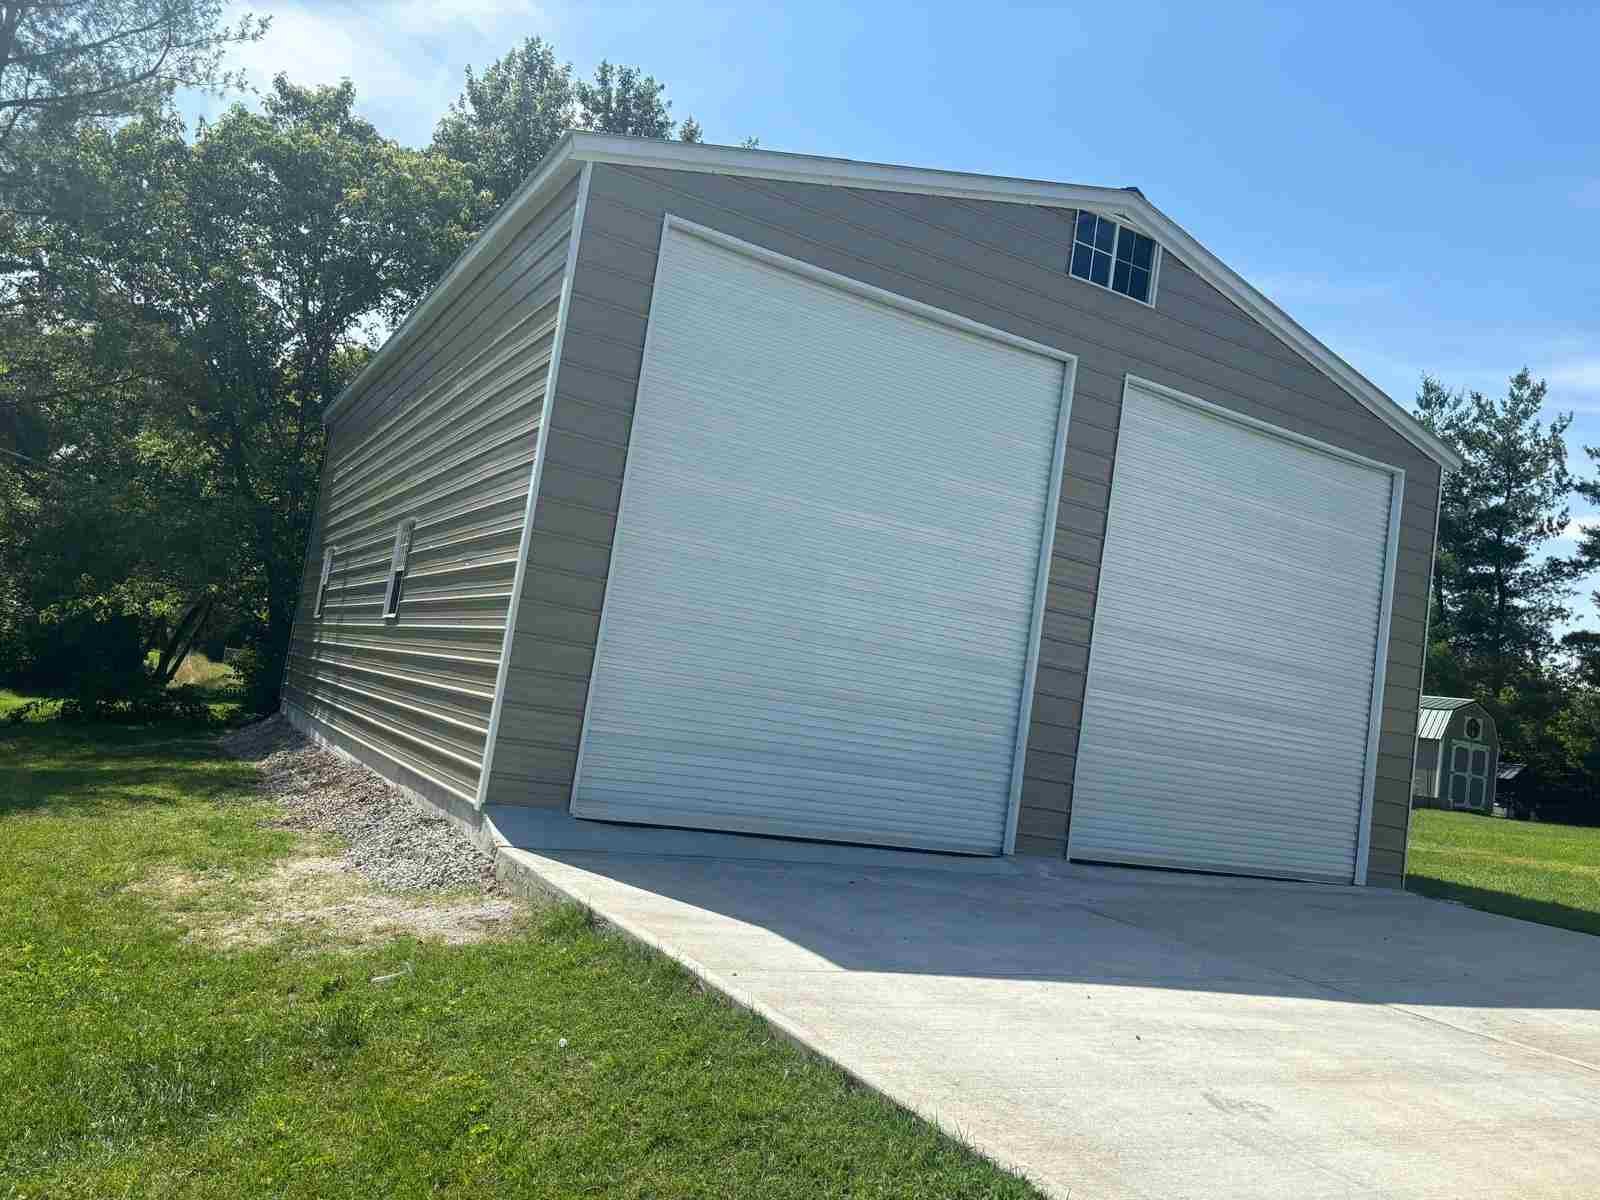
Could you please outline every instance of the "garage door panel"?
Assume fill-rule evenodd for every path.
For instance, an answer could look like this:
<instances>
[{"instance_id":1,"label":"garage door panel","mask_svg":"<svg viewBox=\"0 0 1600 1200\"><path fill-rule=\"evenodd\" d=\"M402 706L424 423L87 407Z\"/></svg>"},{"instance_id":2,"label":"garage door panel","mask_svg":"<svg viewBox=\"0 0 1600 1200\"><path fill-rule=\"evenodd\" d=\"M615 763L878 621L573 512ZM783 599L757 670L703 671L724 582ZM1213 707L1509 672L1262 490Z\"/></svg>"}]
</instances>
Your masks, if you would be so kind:
<instances>
[{"instance_id":1,"label":"garage door panel","mask_svg":"<svg viewBox=\"0 0 1600 1200\"><path fill-rule=\"evenodd\" d=\"M1371 542L1387 532L1380 525L1351 536L1350 548L1341 547L1339 540L1304 526L1295 531L1286 522L1251 521L1257 541L1247 546L1226 544L1236 525L1189 518L1192 536L1207 539L1173 549L1177 562L1199 564L1222 561L1253 572L1256 585L1251 594L1289 593L1302 600L1307 597L1301 582L1313 575L1339 604L1324 606L1343 613L1351 603L1374 608L1371 591L1351 578L1364 579L1382 560L1372 554ZM1165 532L1161 520L1130 518L1124 525L1128 532L1158 538ZM1193 513L1201 504L1185 498L1173 503L1165 493L1149 497L1166 509ZM1314 557L1302 553L1306 536L1316 536L1323 541Z\"/></svg>"},{"instance_id":2,"label":"garage door panel","mask_svg":"<svg viewBox=\"0 0 1600 1200\"><path fill-rule=\"evenodd\" d=\"M1296 442L1129 382L1109 507L1076 773L1069 853L1078 858L1319 879L1352 879L1365 784L1378 632L1382 613L1393 482L1389 472Z\"/></svg>"},{"instance_id":3,"label":"garage door panel","mask_svg":"<svg viewBox=\"0 0 1600 1200\"><path fill-rule=\"evenodd\" d=\"M806 554L827 552L826 580L831 588L835 581L846 582L864 594L901 595L912 593L949 596L951 604L964 594L979 608L986 605L1010 616L1012 610L997 594L993 597L962 590L963 582L969 587L974 578L993 578L980 569L996 555L974 555L958 569L936 571L937 560L962 553L960 542L942 539L942 546L931 548L924 561L912 554L892 578L884 578L881 560L874 564L869 550L847 550L837 546L838 528L833 539L812 536L817 526L785 542L795 561L773 566L770 552L738 545L743 528L736 523L706 522L701 533L715 534L715 540L693 535L664 538L643 555L664 570L673 570L682 576L696 571L763 566L762 580L751 584L764 592L781 592L796 582L816 582L816 565ZM870 526L863 522L855 528L878 539L908 540L890 525ZM1000 563L1014 587L1027 581L1026 576L1016 576L1007 563ZM789 531L783 523L773 528L781 534Z\"/></svg>"},{"instance_id":4,"label":"garage door panel","mask_svg":"<svg viewBox=\"0 0 1600 1200\"><path fill-rule=\"evenodd\" d=\"M668 704L680 704L719 695L741 702L762 704L764 709L791 706L797 715L812 713L812 721L859 727L864 721L881 719L886 729L894 725L899 711L915 715L903 727L933 729L954 724L958 728L990 728L1001 734L1014 727L996 716L992 723L975 723L970 715L974 709L996 713L1006 694L976 695L954 678L938 686L908 686L896 673L840 669L831 675L823 671L801 672L788 669L789 663L769 658L762 671L746 670L744 661L692 665L665 655L636 656L630 672L657 690ZM901 703L887 710L881 708L881 694L885 683L896 686ZM962 698L954 702L950 697L959 692Z\"/></svg>"},{"instance_id":5,"label":"garage door panel","mask_svg":"<svg viewBox=\"0 0 1600 1200\"><path fill-rule=\"evenodd\" d=\"M682 454L643 453L640 466L659 477L659 491L650 495L649 504L663 509L694 501L723 500L779 504L772 517L773 525L803 535L817 536L820 524L870 527L932 541L934 549L948 548L952 535L993 535L972 547L976 564L1000 560L1015 567L1014 549L1037 542L1026 536L1027 526L1036 522L1037 514L1027 505L993 487L959 483L916 471L897 472L898 478L881 482L855 477L859 462L835 468L813 460L805 465L805 479L789 481L795 466L792 456L764 457L709 437ZM907 492L918 492L924 505L949 512L935 524L915 519L918 514L896 510ZM706 459L723 454L743 459L738 471L707 465ZM737 513L722 512L724 521L736 521ZM981 465L969 462L966 469L981 470ZM991 518L1005 523L995 526L985 523ZM840 503L839 496L848 495L849 505Z\"/></svg>"},{"instance_id":6,"label":"garage door panel","mask_svg":"<svg viewBox=\"0 0 1600 1200\"><path fill-rule=\"evenodd\" d=\"M1155 714L1189 715L1205 722L1241 719L1268 726L1275 721L1293 729L1303 740L1308 722L1322 728L1347 732L1366 730L1367 716L1350 712L1329 714L1316 693L1260 695L1280 683L1286 673L1317 667L1317 661L1284 654L1270 661L1240 651L1236 659L1187 648L1176 638L1142 640L1134 636L1106 639L1104 659L1122 651L1128 657L1152 658L1164 645L1188 656L1183 664L1153 663L1145 670L1105 668L1097 677L1101 689L1136 707L1159 695L1159 701L1150 705ZM1330 663L1328 669L1316 671L1324 686L1344 684L1353 689L1364 686L1362 676L1343 663ZM1218 692L1227 692L1233 699L1224 710L1216 702Z\"/></svg>"},{"instance_id":7,"label":"garage door panel","mask_svg":"<svg viewBox=\"0 0 1600 1200\"><path fill-rule=\"evenodd\" d=\"M1064 362L808 277L676 226L665 232L573 802L577 816L993 853L1001 849L1010 799L1034 600L1064 397Z\"/></svg>"}]
</instances>

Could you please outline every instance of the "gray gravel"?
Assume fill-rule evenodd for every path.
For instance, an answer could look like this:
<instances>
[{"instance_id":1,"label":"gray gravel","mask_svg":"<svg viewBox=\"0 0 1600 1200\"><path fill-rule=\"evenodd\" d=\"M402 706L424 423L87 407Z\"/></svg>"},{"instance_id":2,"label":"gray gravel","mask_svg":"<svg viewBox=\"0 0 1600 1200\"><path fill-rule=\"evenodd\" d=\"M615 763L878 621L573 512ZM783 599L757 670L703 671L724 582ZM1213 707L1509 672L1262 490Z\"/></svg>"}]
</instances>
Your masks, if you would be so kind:
<instances>
[{"instance_id":1,"label":"gray gravel","mask_svg":"<svg viewBox=\"0 0 1600 1200\"><path fill-rule=\"evenodd\" d=\"M282 806L285 816L276 825L337 836L347 844L342 861L379 885L391 889L435 891L466 888L488 893L498 890L490 859L452 824L428 811L369 769L321 746L297 731L281 716L274 716L222 737L221 744L228 753L261 768L260 794Z\"/></svg>"}]
</instances>

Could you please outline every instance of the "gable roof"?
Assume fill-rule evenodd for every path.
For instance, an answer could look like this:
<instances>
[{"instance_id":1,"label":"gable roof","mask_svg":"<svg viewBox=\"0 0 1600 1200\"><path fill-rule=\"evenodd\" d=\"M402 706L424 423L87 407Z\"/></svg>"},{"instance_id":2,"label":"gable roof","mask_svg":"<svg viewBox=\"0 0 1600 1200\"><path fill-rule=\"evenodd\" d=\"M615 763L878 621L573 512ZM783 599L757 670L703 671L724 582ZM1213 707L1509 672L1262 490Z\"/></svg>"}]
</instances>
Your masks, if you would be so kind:
<instances>
[{"instance_id":1,"label":"gable roof","mask_svg":"<svg viewBox=\"0 0 1600 1200\"><path fill-rule=\"evenodd\" d=\"M1419 721L1417 737L1426 740L1438 740L1443 737L1456 710L1476 703L1472 698L1429 695L1421 695L1419 707Z\"/></svg>"},{"instance_id":2,"label":"gable roof","mask_svg":"<svg viewBox=\"0 0 1600 1200\"><path fill-rule=\"evenodd\" d=\"M520 228L519 214L535 211L589 162L699 172L856 188L928 194L983 201L1102 210L1147 233L1261 324L1268 328L1391 428L1447 470L1459 469L1463 462L1450 447L1157 208L1137 189L1062 183L723 146L668 141L570 130L407 319L324 414L328 422L363 392L442 311L458 289L465 285Z\"/></svg>"}]
</instances>

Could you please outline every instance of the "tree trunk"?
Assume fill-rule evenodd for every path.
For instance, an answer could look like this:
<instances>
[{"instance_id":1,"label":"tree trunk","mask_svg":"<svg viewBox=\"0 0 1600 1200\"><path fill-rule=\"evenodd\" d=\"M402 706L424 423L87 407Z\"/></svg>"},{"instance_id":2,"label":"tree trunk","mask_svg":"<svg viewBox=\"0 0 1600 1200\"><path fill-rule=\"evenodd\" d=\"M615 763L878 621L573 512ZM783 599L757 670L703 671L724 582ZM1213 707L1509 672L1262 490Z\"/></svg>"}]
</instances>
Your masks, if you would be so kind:
<instances>
[{"instance_id":1,"label":"tree trunk","mask_svg":"<svg viewBox=\"0 0 1600 1200\"><path fill-rule=\"evenodd\" d=\"M165 636L155 676L156 686L164 688L171 682L206 627L215 605L214 595L206 594L192 601L171 631Z\"/></svg>"}]
</instances>

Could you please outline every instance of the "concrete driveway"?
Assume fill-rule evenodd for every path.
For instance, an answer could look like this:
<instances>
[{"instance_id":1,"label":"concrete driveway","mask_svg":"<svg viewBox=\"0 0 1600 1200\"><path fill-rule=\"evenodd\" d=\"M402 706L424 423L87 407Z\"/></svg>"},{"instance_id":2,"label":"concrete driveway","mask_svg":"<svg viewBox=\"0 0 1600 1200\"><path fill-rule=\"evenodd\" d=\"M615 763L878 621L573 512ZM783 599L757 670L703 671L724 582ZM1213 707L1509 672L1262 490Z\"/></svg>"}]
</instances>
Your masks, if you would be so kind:
<instances>
[{"instance_id":1,"label":"concrete driveway","mask_svg":"<svg viewBox=\"0 0 1600 1200\"><path fill-rule=\"evenodd\" d=\"M501 858L675 957L848 1071L1062 1198L1454 1199L1600 1196L1600 940L1393 892L800 846L743 838L597 828L561 818L554 827L513 830Z\"/></svg>"}]
</instances>

